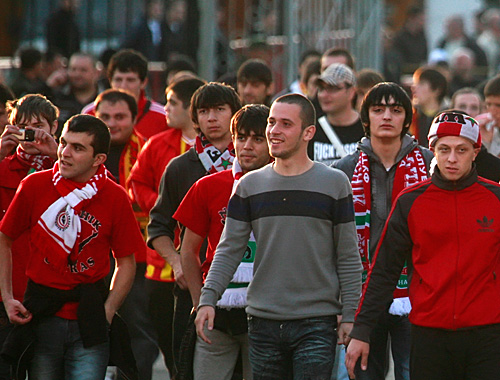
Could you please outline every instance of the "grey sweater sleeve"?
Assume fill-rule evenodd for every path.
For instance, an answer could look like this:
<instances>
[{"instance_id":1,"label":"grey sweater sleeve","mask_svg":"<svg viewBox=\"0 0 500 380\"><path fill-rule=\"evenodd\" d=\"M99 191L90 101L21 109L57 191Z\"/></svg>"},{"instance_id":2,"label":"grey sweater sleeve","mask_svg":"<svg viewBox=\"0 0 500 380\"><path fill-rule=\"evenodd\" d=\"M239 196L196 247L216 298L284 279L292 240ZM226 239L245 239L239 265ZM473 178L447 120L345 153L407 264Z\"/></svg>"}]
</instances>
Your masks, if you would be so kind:
<instances>
[{"instance_id":1,"label":"grey sweater sleeve","mask_svg":"<svg viewBox=\"0 0 500 380\"><path fill-rule=\"evenodd\" d=\"M226 222L220 241L218 245L203 288L201 293L200 302L198 307L209 305L214 307L224 291L225 291L243 257L251 232L251 225L250 221L240 217L241 213L248 215L248 205L243 198L237 194L241 186L238 186L237 193L230 198Z\"/></svg>"},{"instance_id":2,"label":"grey sweater sleeve","mask_svg":"<svg viewBox=\"0 0 500 380\"><path fill-rule=\"evenodd\" d=\"M357 309L361 294L361 280L362 268L361 261L358 249L355 221L350 221L343 223L337 223L334 228L334 244L337 255L337 269L340 285L342 304L342 317L344 322L354 322L355 313ZM345 206L346 210L339 210L339 212L354 213L354 208L352 200L352 190L348 178L344 175L344 181L338 184L340 193L339 197L346 197L350 200ZM337 219L342 219L340 214Z\"/></svg>"}]
</instances>

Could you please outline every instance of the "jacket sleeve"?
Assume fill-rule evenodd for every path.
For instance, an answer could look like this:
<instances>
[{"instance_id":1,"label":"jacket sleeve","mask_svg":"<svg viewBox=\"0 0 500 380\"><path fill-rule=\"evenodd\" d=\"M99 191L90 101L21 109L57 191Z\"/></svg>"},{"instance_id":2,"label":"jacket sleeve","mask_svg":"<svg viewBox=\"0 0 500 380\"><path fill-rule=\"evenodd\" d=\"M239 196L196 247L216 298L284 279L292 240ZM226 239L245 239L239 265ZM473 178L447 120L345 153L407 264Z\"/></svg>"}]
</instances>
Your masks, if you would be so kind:
<instances>
[{"instance_id":1,"label":"jacket sleeve","mask_svg":"<svg viewBox=\"0 0 500 380\"><path fill-rule=\"evenodd\" d=\"M173 215L177 208L179 196L176 184L176 179L179 177L178 168L174 159L167 167L161 179L158 197L155 204L151 210L150 215L150 221L147 229L148 233L147 243L149 247L153 249L152 242L154 239L160 236L169 236L174 242L175 234L175 230L177 223L175 219L173 219Z\"/></svg>"},{"instance_id":2,"label":"jacket sleeve","mask_svg":"<svg viewBox=\"0 0 500 380\"><path fill-rule=\"evenodd\" d=\"M354 326L350 336L361 341L369 342L370 334L382 312L387 309L393 298L393 293L406 260L411 269L411 252L413 245L408 227L408 206L404 207L408 200L404 193L395 202L385 226L370 269L365 287L358 310Z\"/></svg>"}]
</instances>

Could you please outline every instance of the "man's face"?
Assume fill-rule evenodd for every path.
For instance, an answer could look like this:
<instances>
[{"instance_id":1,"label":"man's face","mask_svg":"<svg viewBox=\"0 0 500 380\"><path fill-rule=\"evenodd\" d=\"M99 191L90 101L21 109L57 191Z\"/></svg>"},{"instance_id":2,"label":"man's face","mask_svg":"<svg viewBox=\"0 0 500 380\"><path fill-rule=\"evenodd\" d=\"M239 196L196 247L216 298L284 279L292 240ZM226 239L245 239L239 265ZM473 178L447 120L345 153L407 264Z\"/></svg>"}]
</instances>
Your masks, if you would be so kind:
<instances>
[{"instance_id":1,"label":"man's face","mask_svg":"<svg viewBox=\"0 0 500 380\"><path fill-rule=\"evenodd\" d=\"M348 109L352 108L352 99L356 90L351 86L347 86L345 83L338 86L334 86L319 82L317 94L319 103L322 109L326 114L336 114L344 111Z\"/></svg>"},{"instance_id":2,"label":"man's face","mask_svg":"<svg viewBox=\"0 0 500 380\"><path fill-rule=\"evenodd\" d=\"M458 136L446 136L438 139L434 147L430 147L434 154L440 171L444 178L450 181L457 181L467 175L471 171L472 163L480 149L478 148L474 148L472 142L465 138Z\"/></svg>"},{"instance_id":3,"label":"man's face","mask_svg":"<svg viewBox=\"0 0 500 380\"><path fill-rule=\"evenodd\" d=\"M22 129L30 129L34 130L37 129L41 129L51 135L56 131L57 124L50 125L46 119L42 117L38 118L34 116L30 117L32 118L19 117L19 113L17 117L21 120L16 123L16 126ZM34 155L40 154L40 152L33 143L27 142L20 142L21 147L26 153Z\"/></svg>"},{"instance_id":4,"label":"man's face","mask_svg":"<svg viewBox=\"0 0 500 380\"><path fill-rule=\"evenodd\" d=\"M115 70L110 82L112 88L125 90L131 93L136 99L136 101L139 99L141 91L146 87L147 80L141 81L138 73L134 72L122 72L118 70Z\"/></svg>"},{"instance_id":5,"label":"man's face","mask_svg":"<svg viewBox=\"0 0 500 380\"><path fill-rule=\"evenodd\" d=\"M99 154L94 157L94 150L91 144L94 137L86 133L68 132L66 128L62 132L58 149L58 156L59 170L62 176L67 179L82 183L87 181L94 175L97 168L106 158L106 154Z\"/></svg>"},{"instance_id":6,"label":"man's face","mask_svg":"<svg viewBox=\"0 0 500 380\"><path fill-rule=\"evenodd\" d=\"M257 81L241 81L237 83L237 88L239 96L243 105L250 104L265 104L267 97L271 95L271 86L266 86L265 82Z\"/></svg>"},{"instance_id":7,"label":"man's face","mask_svg":"<svg viewBox=\"0 0 500 380\"><path fill-rule=\"evenodd\" d=\"M83 56L73 56L70 60L68 70L68 76L71 87L76 90L84 90L89 89L96 86L96 83L98 75L91 58Z\"/></svg>"},{"instance_id":8,"label":"man's face","mask_svg":"<svg viewBox=\"0 0 500 380\"><path fill-rule=\"evenodd\" d=\"M405 116L406 114L404 108L400 105L396 105L394 99L390 98L388 103L383 99L379 105L374 105L369 107L370 133L370 137L373 139L400 139L404 124Z\"/></svg>"},{"instance_id":9,"label":"man's face","mask_svg":"<svg viewBox=\"0 0 500 380\"><path fill-rule=\"evenodd\" d=\"M129 140L134 128L135 121L132 117L132 114L126 102L121 100L114 103L107 101L102 101L96 110L96 116L104 122L108 126L111 136L111 145L119 145L127 143Z\"/></svg>"},{"instance_id":10,"label":"man's face","mask_svg":"<svg viewBox=\"0 0 500 380\"><path fill-rule=\"evenodd\" d=\"M453 109L457 109L466 113L473 118L474 118L481 113L482 107L481 100L477 94L471 93L465 93L456 96L455 98L454 105Z\"/></svg>"},{"instance_id":11,"label":"man's face","mask_svg":"<svg viewBox=\"0 0 500 380\"><path fill-rule=\"evenodd\" d=\"M230 137L230 123L232 116L232 110L228 103L211 108L199 108L197 111L198 125L204 135L212 144Z\"/></svg>"},{"instance_id":12,"label":"man's face","mask_svg":"<svg viewBox=\"0 0 500 380\"><path fill-rule=\"evenodd\" d=\"M271 156L276 158L287 159L294 156L303 149L307 149L307 143L310 138L308 130L311 126L302 131L302 121L300 115L301 108L298 104L274 103L271 108L266 131L266 135L269 147L269 151Z\"/></svg>"},{"instance_id":13,"label":"man's face","mask_svg":"<svg viewBox=\"0 0 500 380\"><path fill-rule=\"evenodd\" d=\"M244 173L260 168L269 163L270 159L269 150L265 136L261 135L256 135L253 131L248 135L243 132L238 132L236 136L233 136L234 145L237 159Z\"/></svg>"},{"instance_id":14,"label":"man's face","mask_svg":"<svg viewBox=\"0 0 500 380\"><path fill-rule=\"evenodd\" d=\"M489 95L491 96L486 96L485 101L486 108L488 113L490 113L491 117L493 118L497 125L500 125L500 95Z\"/></svg>"},{"instance_id":15,"label":"man's face","mask_svg":"<svg viewBox=\"0 0 500 380\"><path fill-rule=\"evenodd\" d=\"M181 129L191 124L191 119L190 115L189 108L184 108L183 103L171 89L167 94L166 98L167 102L164 108L166 113L166 118L168 126L177 129Z\"/></svg>"},{"instance_id":16,"label":"man's face","mask_svg":"<svg viewBox=\"0 0 500 380\"><path fill-rule=\"evenodd\" d=\"M428 103L434 99L437 99L438 95L438 90L433 90L429 82L425 80L416 80L414 84L411 88L412 92L413 98L414 103L422 106Z\"/></svg>"},{"instance_id":17,"label":"man's face","mask_svg":"<svg viewBox=\"0 0 500 380\"><path fill-rule=\"evenodd\" d=\"M347 59L343 55L340 55L336 56L322 56L321 59L321 71L322 73L331 65L335 63L340 63L344 64L348 67Z\"/></svg>"}]
</instances>

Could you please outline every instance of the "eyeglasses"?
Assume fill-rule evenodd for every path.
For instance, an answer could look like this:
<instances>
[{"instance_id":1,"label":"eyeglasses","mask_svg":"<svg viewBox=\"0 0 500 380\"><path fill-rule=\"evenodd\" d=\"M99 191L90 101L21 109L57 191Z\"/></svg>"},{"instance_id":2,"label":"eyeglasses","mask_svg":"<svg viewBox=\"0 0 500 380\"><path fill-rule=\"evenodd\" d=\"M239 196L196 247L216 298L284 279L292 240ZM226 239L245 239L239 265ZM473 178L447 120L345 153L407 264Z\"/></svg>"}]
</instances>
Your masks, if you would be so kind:
<instances>
[{"instance_id":1,"label":"eyeglasses","mask_svg":"<svg viewBox=\"0 0 500 380\"><path fill-rule=\"evenodd\" d=\"M342 90L350 88L352 86L343 86L345 87L327 85L325 86L318 86L318 92L322 92L324 91L328 93L329 94L333 94L338 92Z\"/></svg>"}]
</instances>

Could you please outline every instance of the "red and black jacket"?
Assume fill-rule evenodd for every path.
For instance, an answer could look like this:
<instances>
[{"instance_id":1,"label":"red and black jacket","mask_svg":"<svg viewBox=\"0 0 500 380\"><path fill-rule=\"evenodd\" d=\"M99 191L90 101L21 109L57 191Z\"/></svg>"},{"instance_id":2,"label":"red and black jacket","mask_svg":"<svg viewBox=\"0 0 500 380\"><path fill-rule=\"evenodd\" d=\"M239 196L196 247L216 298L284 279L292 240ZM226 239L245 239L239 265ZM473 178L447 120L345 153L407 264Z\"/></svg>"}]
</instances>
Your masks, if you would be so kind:
<instances>
[{"instance_id":1,"label":"red and black jacket","mask_svg":"<svg viewBox=\"0 0 500 380\"><path fill-rule=\"evenodd\" d=\"M478 176L475 167L466 177L456 182L447 181L440 175L438 167L432 178L403 190L397 198L385 227L367 280L367 284L361 300L351 337L368 342L371 330L376 323L379 316L391 303L393 290L405 261L408 260L410 284L409 289L412 310L409 317L412 323L420 326L453 330L500 323L500 277L500 235L500 185Z\"/></svg>"}]
</instances>

